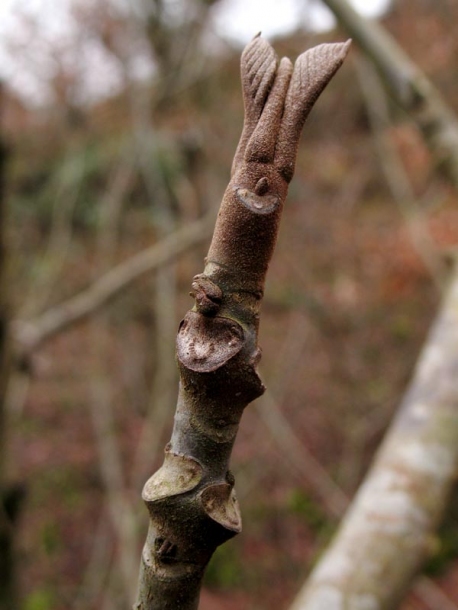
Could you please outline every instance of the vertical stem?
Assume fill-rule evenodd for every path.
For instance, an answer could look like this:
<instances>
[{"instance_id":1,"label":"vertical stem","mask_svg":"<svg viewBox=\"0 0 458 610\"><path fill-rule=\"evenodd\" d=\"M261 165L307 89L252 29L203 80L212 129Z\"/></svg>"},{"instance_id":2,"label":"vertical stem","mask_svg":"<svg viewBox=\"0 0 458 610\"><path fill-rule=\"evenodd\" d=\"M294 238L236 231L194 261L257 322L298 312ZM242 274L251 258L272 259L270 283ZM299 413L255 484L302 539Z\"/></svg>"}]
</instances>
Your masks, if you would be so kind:
<instances>
[{"instance_id":1,"label":"vertical stem","mask_svg":"<svg viewBox=\"0 0 458 610\"><path fill-rule=\"evenodd\" d=\"M201 583L206 566L216 548L241 531L241 518L229 462L241 417L246 406L263 393L264 387L256 371L261 352L257 344L260 307L267 270L275 245L280 218L289 183L293 174L298 143L303 124L317 98L344 60L349 44L321 45L299 56L294 68L286 57L278 63L273 48L257 36L247 47L242 55L241 70L245 107L245 123L232 168L232 177L224 195L203 274L195 276L192 286L195 305L181 323L177 339L177 357L180 373L179 393L172 438L166 447L164 465L146 483L142 494L150 515L149 533L143 550L136 610L197 610Z\"/></svg>"}]
</instances>

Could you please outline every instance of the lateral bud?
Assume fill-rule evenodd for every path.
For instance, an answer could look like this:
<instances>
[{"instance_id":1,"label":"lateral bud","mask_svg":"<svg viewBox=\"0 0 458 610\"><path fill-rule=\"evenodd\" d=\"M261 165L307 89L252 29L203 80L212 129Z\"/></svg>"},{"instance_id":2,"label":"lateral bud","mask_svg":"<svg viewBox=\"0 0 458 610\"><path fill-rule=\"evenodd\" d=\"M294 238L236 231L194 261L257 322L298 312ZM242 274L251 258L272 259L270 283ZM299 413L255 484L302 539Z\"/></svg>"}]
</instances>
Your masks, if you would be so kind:
<instances>
[{"instance_id":1,"label":"lateral bud","mask_svg":"<svg viewBox=\"0 0 458 610\"><path fill-rule=\"evenodd\" d=\"M214 316L220 308L223 295L222 290L209 278L204 274L200 274L193 277L191 296L195 298L196 302L196 310L200 313L207 316Z\"/></svg>"}]
</instances>

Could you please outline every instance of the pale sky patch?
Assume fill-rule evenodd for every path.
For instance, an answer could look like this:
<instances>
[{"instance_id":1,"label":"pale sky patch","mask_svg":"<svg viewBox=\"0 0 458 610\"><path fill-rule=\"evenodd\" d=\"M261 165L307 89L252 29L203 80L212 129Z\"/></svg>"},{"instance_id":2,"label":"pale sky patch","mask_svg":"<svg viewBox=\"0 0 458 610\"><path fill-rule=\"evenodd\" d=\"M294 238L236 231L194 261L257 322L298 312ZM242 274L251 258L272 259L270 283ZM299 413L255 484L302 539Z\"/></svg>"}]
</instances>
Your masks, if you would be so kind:
<instances>
[{"instance_id":1,"label":"pale sky patch","mask_svg":"<svg viewBox=\"0 0 458 610\"><path fill-rule=\"evenodd\" d=\"M122 85L122 79L115 62L97 41L80 31L69 9L74 0L0 0L0 76L26 103L34 105L47 103L52 99L50 81L65 61L78 75L79 89L76 93L76 101L91 101L113 95ZM267 39L282 35L300 28L311 30L326 30L334 25L334 20L328 9L317 0L223 0L214 8L213 27L217 36L231 40L243 46L260 30ZM351 0L358 10L371 17L380 15L387 6L390 0ZM133 10L133 0L115 0L121 3ZM145 73L150 77L149 66ZM179 0L170 0L172 5ZM67 51L59 51L67 46ZM89 8L91 0L87 0Z\"/></svg>"}]
</instances>

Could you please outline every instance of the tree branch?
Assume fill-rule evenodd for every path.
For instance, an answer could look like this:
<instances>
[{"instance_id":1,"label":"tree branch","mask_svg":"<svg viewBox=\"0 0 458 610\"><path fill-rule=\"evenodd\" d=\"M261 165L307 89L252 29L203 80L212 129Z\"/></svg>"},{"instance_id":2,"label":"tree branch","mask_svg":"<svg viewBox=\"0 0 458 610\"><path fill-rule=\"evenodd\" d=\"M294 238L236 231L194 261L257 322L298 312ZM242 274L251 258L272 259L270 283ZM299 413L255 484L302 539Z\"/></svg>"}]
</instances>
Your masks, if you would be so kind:
<instances>
[{"instance_id":1,"label":"tree branch","mask_svg":"<svg viewBox=\"0 0 458 610\"><path fill-rule=\"evenodd\" d=\"M177 356L180 373L180 388L172 438L166 448L164 465L144 486L143 497L150 513L149 533L143 550L136 610L193 610L197 608L202 577L207 564L216 547L241 531L241 518L228 462L244 407L265 391L256 369L260 356L257 340L260 307L268 265L275 245L280 218L289 182L293 175L298 142L303 124L315 101L345 59L349 44L322 45L301 55L294 67L286 57L277 65L276 57L269 44L257 36L242 53L241 70L245 107L245 123L232 170L232 176L223 198L207 259L204 273L195 277L192 286L196 304L181 323L177 339Z\"/></svg>"},{"instance_id":2,"label":"tree branch","mask_svg":"<svg viewBox=\"0 0 458 610\"><path fill-rule=\"evenodd\" d=\"M456 380L458 365L458 274L455 273L451 287L424 347L413 379L395 419L374 463L344 520L335 539L299 594L290 610L311 610L334 607L355 610L364 607L385 610L396 608L406 592L412 579L431 550L434 531L445 509L458 467L458 419L456 413L458 402L458 387Z\"/></svg>"},{"instance_id":3,"label":"tree branch","mask_svg":"<svg viewBox=\"0 0 458 610\"><path fill-rule=\"evenodd\" d=\"M45 341L61 331L82 320L98 310L104 305L145 274L154 270L205 239L211 232L213 221L213 214L209 214L203 218L183 227L155 244L108 271L86 289L62 303L46 311L35 320L27 321L16 320L13 324L13 335L18 346L15 351L21 357L26 357Z\"/></svg>"},{"instance_id":4,"label":"tree branch","mask_svg":"<svg viewBox=\"0 0 458 610\"><path fill-rule=\"evenodd\" d=\"M445 271L444 264L431 236L425 218L421 216L421 207L416 200L413 187L403 166L402 160L389 134L390 125L387 96L381 82L372 66L367 60L360 58L356 66L356 70L361 89L381 168L390 191L404 218L413 245L440 292L443 288L445 281Z\"/></svg>"},{"instance_id":5,"label":"tree branch","mask_svg":"<svg viewBox=\"0 0 458 610\"><path fill-rule=\"evenodd\" d=\"M374 64L379 72L387 88L396 101L416 122L438 165L454 185L458 187L458 122L454 113L444 101L435 87L386 30L376 22L363 17L345 0L323 0L339 21Z\"/></svg>"},{"instance_id":6,"label":"tree branch","mask_svg":"<svg viewBox=\"0 0 458 610\"><path fill-rule=\"evenodd\" d=\"M456 384L458 327L458 266L452 276L449 289L420 357L413 379L372 467L368 473L335 538L300 592L290 610L319 610L331 608L389 610L398 607L413 578L432 549L434 531L442 517L452 488L455 482L458 465L458 388ZM458 187L458 124L455 117L426 78L381 27L360 17L344 0L324 0L376 65L390 91L405 110L411 112L421 129L426 142L437 158L441 159L451 182Z\"/></svg>"}]
</instances>

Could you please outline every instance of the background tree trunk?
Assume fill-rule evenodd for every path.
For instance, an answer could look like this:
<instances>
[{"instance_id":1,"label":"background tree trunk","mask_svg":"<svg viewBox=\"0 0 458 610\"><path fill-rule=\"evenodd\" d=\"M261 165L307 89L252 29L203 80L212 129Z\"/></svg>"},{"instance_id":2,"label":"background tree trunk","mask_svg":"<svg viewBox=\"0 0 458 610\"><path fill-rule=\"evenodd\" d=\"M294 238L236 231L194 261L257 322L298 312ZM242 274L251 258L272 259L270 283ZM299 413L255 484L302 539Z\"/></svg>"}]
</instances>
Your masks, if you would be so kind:
<instances>
[{"instance_id":1,"label":"background tree trunk","mask_svg":"<svg viewBox=\"0 0 458 610\"><path fill-rule=\"evenodd\" d=\"M15 523L17 519L22 492L21 488L9 482L7 466L8 426L8 416L6 402L6 396L11 367L9 332L9 314L7 268L6 203L5 187L7 171L6 167L8 156L7 147L0 131L0 610L17 610L19 607L16 584L14 544L15 540ZM2 118L3 90L0 84L0 123Z\"/></svg>"},{"instance_id":2,"label":"background tree trunk","mask_svg":"<svg viewBox=\"0 0 458 610\"><path fill-rule=\"evenodd\" d=\"M411 384L375 461L343 521L338 533L293 604L291 610L326 610L331 608L393 610L401 602L414 577L434 547L434 532L444 514L455 479L458 466L458 386L456 382L458 366L458 274L456 274L421 355Z\"/></svg>"},{"instance_id":3,"label":"background tree trunk","mask_svg":"<svg viewBox=\"0 0 458 610\"><path fill-rule=\"evenodd\" d=\"M458 368L458 269L454 265L449 288L419 360L414 377L384 442L337 534L293 603L291 610L325 610L331 608L391 610L398 607L416 575L434 546L434 533L445 512L458 468L458 387L456 383ZM399 105L414 118L439 166L453 185L458 188L458 122L436 89L381 26L362 17L344 0L324 0L379 71L386 86Z\"/></svg>"},{"instance_id":4,"label":"background tree trunk","mask_svg":"<svg viewBox=\"0 0 458 610\"><path fill-rule=\"evenodd\" d=\"M339 22L378 70L387 89L400 107L410 115L417 124L428 146L432 152L437 166L442 169L454 185L458 186L458 122L454 113L448 106L437 89L390 35L380 24L362 17L346 0L322 0L334 14Z\"/></svg>"}]
</instances>

